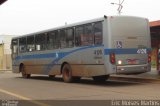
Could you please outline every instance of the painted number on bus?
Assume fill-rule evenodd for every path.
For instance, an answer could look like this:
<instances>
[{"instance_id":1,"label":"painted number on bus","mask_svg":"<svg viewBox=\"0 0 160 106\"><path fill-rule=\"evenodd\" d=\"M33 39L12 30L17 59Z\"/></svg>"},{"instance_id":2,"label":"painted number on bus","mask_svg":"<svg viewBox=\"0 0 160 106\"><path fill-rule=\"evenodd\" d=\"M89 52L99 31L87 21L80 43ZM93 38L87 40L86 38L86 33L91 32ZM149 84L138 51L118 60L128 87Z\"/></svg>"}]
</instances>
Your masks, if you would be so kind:
<instances>
[{"instance_id":1,"label":"painted number on bus","mask_svg":"<svg viewBox=\"0 0 160 106\"><path fill-rule=\"evenodd\" d=\"M138 49L137 52L139 54L147 54L147 49Z\"/></svg>"}]
</instances>

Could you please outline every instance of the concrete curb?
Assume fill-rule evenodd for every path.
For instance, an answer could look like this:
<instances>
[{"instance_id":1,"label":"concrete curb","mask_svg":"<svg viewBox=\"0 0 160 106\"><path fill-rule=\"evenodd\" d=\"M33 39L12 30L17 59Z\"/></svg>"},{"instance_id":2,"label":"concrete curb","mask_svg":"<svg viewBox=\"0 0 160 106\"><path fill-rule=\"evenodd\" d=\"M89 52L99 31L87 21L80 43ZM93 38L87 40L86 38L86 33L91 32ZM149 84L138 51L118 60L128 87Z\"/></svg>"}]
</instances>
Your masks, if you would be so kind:
<instances>
[{"instance_id":1,"label":"concrete curb","mask_svg":"<svg viewBox=\"0 0 160 106\"><path fill-rule=\"evenodd\" d=\"M0 68L0 72L3 71L13 71L11 69L1 70Z\"/></svg>"},{"instance_id":2,"label":"concrete curb","mask_svg":"<svg viewBox=\"0 0 160 106\"><path fill-rule=\"evenodd\" d=\"M0 70L0 73L12 73L12 71L10 70Z\"/></svg>"}]
</instances>

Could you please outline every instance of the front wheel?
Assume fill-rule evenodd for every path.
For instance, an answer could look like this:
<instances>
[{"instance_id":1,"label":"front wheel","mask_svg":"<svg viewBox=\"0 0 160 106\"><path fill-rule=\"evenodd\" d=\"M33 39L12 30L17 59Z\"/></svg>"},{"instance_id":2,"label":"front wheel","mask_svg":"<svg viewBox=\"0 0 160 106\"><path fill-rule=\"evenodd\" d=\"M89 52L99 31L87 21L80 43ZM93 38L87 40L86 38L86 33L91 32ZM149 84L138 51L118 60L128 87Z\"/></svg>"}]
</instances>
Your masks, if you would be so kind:
<instances>
[{"instance_id":1,"label":"front wheel","mask_svg":"<svg viewBox=\"0 0 160 106\"><path fill-rule=\"evenodd\" d=\"M65 64L62 69L62 73L64 82L69 83L73 82L72 70L69 64Z\"/></svg>"},{"instance_id":2,"label":"front wheel","mask_svg":"<svg viewBox=\"0 0 160 106\"><path fill-rule=\"evenodd\" d=\"M104 75L102 76L94 76L93 79L95 82L105 82L109 77L109 75Z\"/></svg>"},{"instance_id":3,"label":"front wheel","mask_svg":"<svg viewBox=\"0 0 160 106\"><path fill-rule=\"evenodd\" d=\"M29 73L28 75L25 69L25 66L23 64L20 68L21 74L22 72L22 77L25 78L30 78L31 75Z\"/></svg>"}]
</instances>

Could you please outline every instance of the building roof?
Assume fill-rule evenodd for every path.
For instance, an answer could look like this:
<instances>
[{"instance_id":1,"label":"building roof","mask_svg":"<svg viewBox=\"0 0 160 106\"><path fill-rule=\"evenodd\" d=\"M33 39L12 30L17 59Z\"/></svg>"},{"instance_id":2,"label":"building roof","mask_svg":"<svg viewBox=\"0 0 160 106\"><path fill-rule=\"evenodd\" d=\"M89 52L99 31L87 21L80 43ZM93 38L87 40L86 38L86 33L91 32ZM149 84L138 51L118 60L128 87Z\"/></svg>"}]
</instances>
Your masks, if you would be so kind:
<instances>
[{"instance_id":1,"label":"building roof","mask_svg":"<svg viewBox=\"0 0 160 106\"><path fill-rule=\"evenodd\" d=\"M150 27L158 27L159 26L160 28L160 20L156 20L158 21L154 21L150 22Z\"/></svg>"}]
</instances>

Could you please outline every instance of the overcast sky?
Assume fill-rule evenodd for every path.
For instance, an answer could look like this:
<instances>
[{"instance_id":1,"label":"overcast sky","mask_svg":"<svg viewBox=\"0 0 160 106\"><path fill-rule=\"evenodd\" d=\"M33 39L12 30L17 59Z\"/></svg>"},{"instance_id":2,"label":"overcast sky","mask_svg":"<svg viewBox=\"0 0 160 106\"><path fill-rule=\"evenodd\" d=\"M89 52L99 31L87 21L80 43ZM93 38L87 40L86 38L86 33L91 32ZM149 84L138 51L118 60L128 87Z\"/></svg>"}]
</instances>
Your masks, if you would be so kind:
<instances>
[{"instance_id":1,"label":"overcast sky","mask_svg":"<svg viewBox=\"0 0 160 106\"><path fill-rule=\"evenodd\" d=\"M43 30L52 28L64 25L66 21L69 24L82 21L96 18L101 17L104 15L117 15L117 10L118 6L116 5L112 5L109 3L113 2L118 3L119 0L9 0L0 6L0 35L19 35L26 34ZM144 17L148 18L150 21L159 20L160 20L160 0L124 0L122 12L122 15L130 15Z\"/></svg>"}]
</instances>

